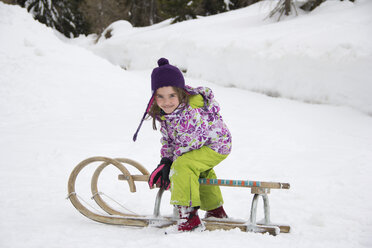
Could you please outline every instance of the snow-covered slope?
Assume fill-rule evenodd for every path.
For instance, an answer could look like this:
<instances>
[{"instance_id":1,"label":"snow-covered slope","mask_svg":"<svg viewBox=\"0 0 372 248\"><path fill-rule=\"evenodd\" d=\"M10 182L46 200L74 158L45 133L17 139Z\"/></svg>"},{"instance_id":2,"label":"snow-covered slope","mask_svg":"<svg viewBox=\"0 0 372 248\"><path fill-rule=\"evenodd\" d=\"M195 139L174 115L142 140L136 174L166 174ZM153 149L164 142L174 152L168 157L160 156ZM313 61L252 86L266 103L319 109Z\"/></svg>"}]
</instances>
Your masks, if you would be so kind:
<instances>
[{"instance_id":1,"label":"snow-covered slope","mask_svg":"<svg viewBox=\"0 0 372 248\"><path fill-rule=\"evenodd\" d=\"M139 161L151 172L159 160L160 134L152 130L150 121L145 122L135 144L131 139L145 108L150 92L149 80L150 66L155 65L157 56L166 56L173 62L179 63L177 50L146 56L139 54L128 58L134 61L146 61L146 70L124 70L84 49L61 41L52 30L34 21L24 9L0 3L0 189L0 210L2 214L0 225L0 247L9 248L28 247L151 247L155 245L163 247L194 247L198 246L229 247L253 246L264 247L371 247L372 220L370 213L372 201L369 196L372 154L372 117L347 107L308 104L281 98L273 98L237 88L229 88L205 80L196 79L190 68L186 80L191 86L204 85L212 88L222 108L222 114L233 135L233 153L216 168L217 175L224 178L290 182L292 187L287 191L273 191L270 197L271 217L274 222L291 224L293 232L275 237L231 230L163 236L162 230L129 228L98 224L80 215L66 198L68 175L77 163L90 156L126 157ZM100 190L118 200L128 208L142 214L151 214L156 192L148 189L147 184L137 184L138 193L130 194L127 185L117 180L117 171L108 169L100 179ZM227 213L233 218L248 218L251 196L247 189L222 188ZM91 170L87 169L79 178L77 190L91 203L89 193ZM340 8L330 4L334 13L346 11L357 22L366 16L352 15L355 6L341 2ZM170 194L165 194L161 209L164 214L170 214L172 209L168 202ZM322 71L314 71L314 77L334 77ZM222 15L228 19L240 11ZM360 1L360 5L368 7L368 1ZM190 49L178 43L179 50ZM138 44L145 38L138 35ZM297 40L295 34L288 42ZM133 36L129 45L136 40ZM320 52L313 47L313 53ZM216 73L224 70L217 68Z\"/></svg>"},{"instance_id":2,"label":"snow-covered slope","mask_svg":"<svg viewBox=\"0 0 372 248\"><path fill-rule=\"evenodd\" d=\"M368 0L359 0L354 3L347 1L328 1L309 14L298 9L298 16L285 18L280 22L266 18L276 3L270 0L258 3L252 6L218 15L185 22L169 26L169 20L151 27L133 28L121 21L113 25L113 36L108 39L100 38L98 44L89 43L88 48L115 64L131 69L153 68L157 58L161 56L169 57L175 64L186 70L188 76L211 81L222 86L235 87L277 96L308 102L350 106L372 115L372 74L369 70L372 66L372 30L369 25L372 21L372 2Z\"/></svg>"}]
</instances>

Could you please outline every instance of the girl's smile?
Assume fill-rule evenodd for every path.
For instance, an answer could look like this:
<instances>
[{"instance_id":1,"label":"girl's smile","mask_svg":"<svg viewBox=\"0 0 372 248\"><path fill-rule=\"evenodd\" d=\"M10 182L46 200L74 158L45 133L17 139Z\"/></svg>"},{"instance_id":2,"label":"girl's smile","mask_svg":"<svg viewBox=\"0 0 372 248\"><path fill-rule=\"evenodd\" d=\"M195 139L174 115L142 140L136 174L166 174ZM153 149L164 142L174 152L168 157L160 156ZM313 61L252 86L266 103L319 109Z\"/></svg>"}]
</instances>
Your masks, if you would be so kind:
<instances>
[{"instance_id":1,"label":"girl's smile","mask_svg":"<svg viewBox=\"0 0 372 248\"><path fill-rule=\"evenodd\" d=\"M170 114L171 113L179 106L180 102L179 103L179 98L173 87L169 86L165 86L167 87L162 87L156 90L155 99L157 104L166 114Z\"/></svg>"}]
</instances>

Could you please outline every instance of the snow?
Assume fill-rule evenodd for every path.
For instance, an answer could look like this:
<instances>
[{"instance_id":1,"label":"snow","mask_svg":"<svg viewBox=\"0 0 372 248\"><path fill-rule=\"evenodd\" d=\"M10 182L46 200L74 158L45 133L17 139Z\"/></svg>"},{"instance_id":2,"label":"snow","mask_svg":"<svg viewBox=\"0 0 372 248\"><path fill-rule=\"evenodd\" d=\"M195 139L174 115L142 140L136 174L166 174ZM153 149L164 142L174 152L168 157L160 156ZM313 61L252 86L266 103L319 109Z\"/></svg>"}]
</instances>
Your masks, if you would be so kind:
<instances>
[{"instance_id":1,"label":"snow","mask_svg":"<svg viewBox=\"0 0 372 248\"><path fill-rule=\"evenodd\" d=\"M371 8L371 1L361 0L354 4L349 1L328 1L309 15L298 9L299 17L292 16L277 23L276 18L270 19L266 17L275 4L271 1L262 2L249 7L205 18L185 22L175 25L170 25L168 20L163 23L143 28L134 28L119 32L108 39L100 38L98 44L87 43L86 47L95 53L124 68L133 69L144 69L154 67L156 59L163 55L168 58L175 64L187 71L187 75L196 79L204 79L219 85L240 88L272 95L314 103L323 103L349 106L372 115L372 100L370 96L372 91L371 76L368 72L372 65L372 32L370 26L372 16L368 14Z\"/></svg>"},{"instance_id":2,"label":"snow","mask_svg":"<svg viewBox=\"0 0 372 248\"><path fill-rule=\"evenodd\" d=\"M70 40L63 39L61 35L37 22L22 8L0 3L0 148L2 156L0 170L0 210L3 214L0 223L0 247L151 247L155 245L163 247L227 246L292 247L372 247L372 225L370 187L372 153L371 82L371 31L368 27L371 22L372 1L360 0L353 4L348 2L328 1L312 13L289 17L278 23L266 18L270 3L257 4L240 10L172 25L168 21L145 28L132 28L123 22L113 26L119 28L110 39L101 39L95 45L91 36ZM212 88L222 108L222 114L233 135L233 153L215 169L220 178L291 182L291 190L271 190L270 199L272 222L290 224L292 232L274 237L235 230L180 234L165 236L161 229L120 227L96 223L81 215L66 198L69 174L80 161L91 156L124 157L137 160L151 172L159 160L160 134L152 130L150 121L145 122L135 144L132 138L150 96L149 82L151 70L162 55L187 71L186 82L193 86L204 85ZM137 183L137 193L131 195L126 184L117 180L118 171L107 167L100 178L99 189L137 213L151 215L157 190L149 190L146 183ZM227 213L233 218L248 219L251 195L248 189L222 188ZM95 168L87 168L78 178L77 191L89 201L90 178ZM172 211L168 193L165 193L160 212L169 215ZM283 97L270 97L256 92L272 93Z\"/></svg>"}]
</instances>

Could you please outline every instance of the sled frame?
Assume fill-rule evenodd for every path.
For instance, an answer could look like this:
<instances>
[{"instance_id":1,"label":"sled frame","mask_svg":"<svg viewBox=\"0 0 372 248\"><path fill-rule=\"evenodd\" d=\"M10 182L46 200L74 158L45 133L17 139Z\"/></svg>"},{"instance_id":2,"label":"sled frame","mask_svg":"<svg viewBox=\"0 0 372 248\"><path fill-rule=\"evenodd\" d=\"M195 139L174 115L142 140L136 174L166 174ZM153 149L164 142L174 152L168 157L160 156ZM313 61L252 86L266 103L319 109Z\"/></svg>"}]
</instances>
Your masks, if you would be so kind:
<instances>
[{"instance_id":1,"label":"sled frame","mask_svg":"<svg viewBox=\"0 0 372 248\"><path fill-rule=\"evenodd\" d=\"M68 182L68 194L67 198L80 213L92 220L103 223L108 224L142 227L166 227L177 223L177 218L161 216L160 211L161 201L164 189L160 188L157 194L154 207L153 216L123 213L112 208L101 197L97 187L99 175L109 165L113 165L122 173L117 176L119 180L127 181L130 192L136 192L135 182L147 182L149 177L149 172L139 163L133 160L125 158L91 157L80 162L71 173ZM250 217L249 221L228 219L220 219L212 218L202 219L207 230L212 230L221 229L228 230L238 228L245 232L249 232L268 233L275 236L281 233L286 233L290 232L290 226L286 225L280 225L271 223L270 216L270 206L268 196L270 189L290 189L289 183L266 182L243 180L209 179L200 178L199 183L204 185L217 186L244 187L251 188L251 192L253 196L250 212ZM91 186L92 198L108 215L98 214L92 211L82 204L75 190L75 185L78 174L87 166L97 162L101 163L95 171L91 180ZM256 218L258 201L260 197L263 199L264 213L265 218L263 223L257 223ZM130 165L136 168L142 174L138 175L131 175L124 165Z\"/></svg>"}]
</instances>

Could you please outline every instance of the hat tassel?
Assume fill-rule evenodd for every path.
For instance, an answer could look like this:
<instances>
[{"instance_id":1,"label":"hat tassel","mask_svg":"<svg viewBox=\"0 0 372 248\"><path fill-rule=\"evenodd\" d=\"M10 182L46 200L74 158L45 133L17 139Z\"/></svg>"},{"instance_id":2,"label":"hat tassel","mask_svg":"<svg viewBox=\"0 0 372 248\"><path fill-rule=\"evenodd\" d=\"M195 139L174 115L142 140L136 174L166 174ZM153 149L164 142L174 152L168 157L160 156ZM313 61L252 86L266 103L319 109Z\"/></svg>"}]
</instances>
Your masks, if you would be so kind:
<instances>
[{"instance_id":1,"label":"hat tassel","mask_svg":"<svg viewBox=\"0 0 372 248\"><path fill-rule=\"evenodd\" d=\"M145 112L137 129L133 137L133 141L135 142L137 138L138 133L141 127L143 122L146 117L146 116L148 113L153 103L154 99L154 94L153 94L149 102Z\"/></svg>"}]
</instances>

